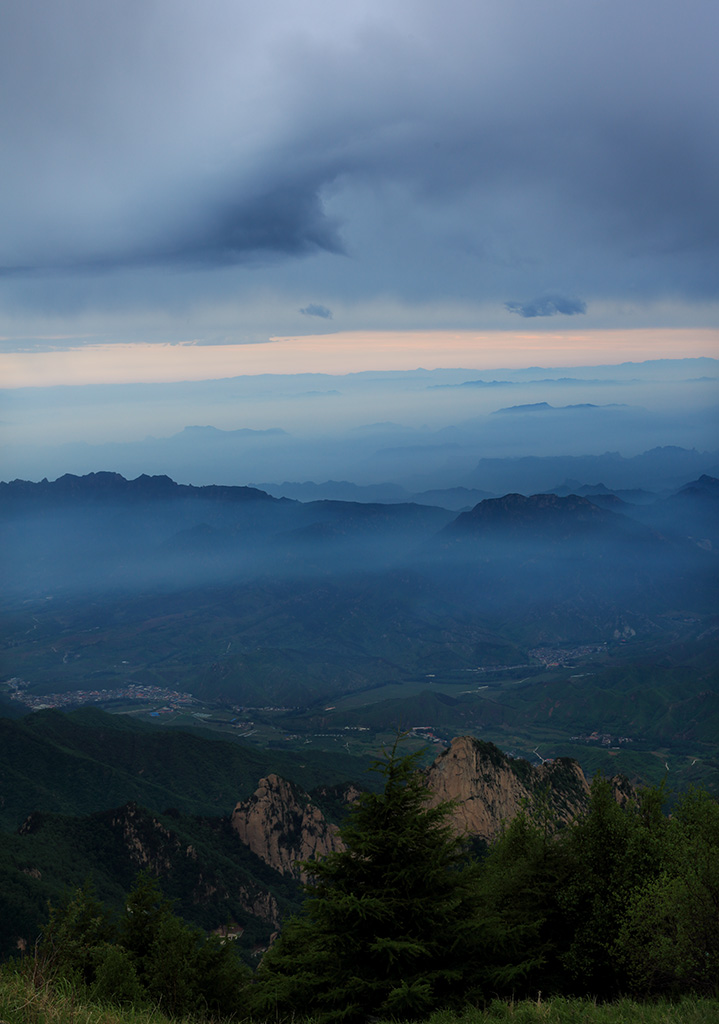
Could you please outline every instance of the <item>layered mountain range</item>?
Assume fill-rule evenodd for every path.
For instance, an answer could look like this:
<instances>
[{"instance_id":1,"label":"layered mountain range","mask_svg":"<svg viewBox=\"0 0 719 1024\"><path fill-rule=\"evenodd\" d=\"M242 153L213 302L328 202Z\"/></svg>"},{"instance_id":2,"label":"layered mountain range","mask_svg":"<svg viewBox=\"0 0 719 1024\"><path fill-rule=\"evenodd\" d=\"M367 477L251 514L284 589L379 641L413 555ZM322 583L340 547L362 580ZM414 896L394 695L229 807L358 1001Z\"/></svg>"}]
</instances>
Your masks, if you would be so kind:
<instances>
[{"instance_id":1,"label":"layered mountain range","mask_svg":"<svg viewBox=\"0 0 719 1024\"><path fill-rule=\"evenodd\" d=\"M718 482L705 475L653 504L633 504L601 489L599 495L513 494L482 501L462 514L434 506L278 499L248 487L193 487L146 475L130 481L112 472L49 481L0 483L0 521L3 531L4 625L1 675L7 696L60 705L75 691L119 701L134 688L150 686L236 707L320 708L343 695L373 691L419 679L456 683L470 673L515 666L524 677L564 658L551 650L589 648L620 656L630 641L635 660L651 650L652 664L672 667L701 656L702 670L692 676L699 695L714 684L703 676L719 602L717 563Z\"/></svg>"},{"instance_id":2,"label":"layered mountain range","mask_svg":"<svg viewBox=\"0 0 719 1024\"><path fill-rule=\"evenodd\" d=\"M252 580L302 579L311 576L335 577L350 572L377 572L433 564L433 576L440 576L458 540L472 540L474 556L512 562L549 543L560 558L603 558L632 547L649 573L673 563L681 570L701 572L702 557L695 547L711 550L717 539L719 480L705 476L689 483L669 499L638 506L617 498L599 484L599 495L513 494L482 501L459 515L437 506L277 499L253 487L180 486L166 477L141 476L130 481L115 473L95 473L84 477L64 476L55 481L0 483L0 520L8 542L3 556L7 590L26 597L76 593L139 592L152 585L161 589ZM465 544L460 558L467 559L470 550Z\"/></svg>"}]
</instances>

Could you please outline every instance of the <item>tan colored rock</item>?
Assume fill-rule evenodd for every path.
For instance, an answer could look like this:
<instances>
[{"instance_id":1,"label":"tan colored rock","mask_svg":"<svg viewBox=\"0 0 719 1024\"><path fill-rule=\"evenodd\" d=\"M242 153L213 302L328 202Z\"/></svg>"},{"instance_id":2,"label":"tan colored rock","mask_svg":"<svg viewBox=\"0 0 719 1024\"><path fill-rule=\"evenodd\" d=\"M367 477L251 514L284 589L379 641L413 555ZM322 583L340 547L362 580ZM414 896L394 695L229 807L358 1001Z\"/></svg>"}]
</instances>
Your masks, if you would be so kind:
<instances>
[{"instance_id":1,"label":"tan colored rock","mask_svg":"<svg viewBox=\"0 0 719 1024\"><path fill-rule=\"evenodd\" d=\"M427 785L431 792L430 807L448 800L454 804L451 819L459 833L488 842L492 841L523 807L545 808L551 825L568 823L585 810L588 802L589 786L580 766L572 759L560 758L535 767L524 760L511 758L492 744L467 736L454 739L450 747L439 755L425 773ZM329 824L306 792L274 774L261 780L253 796L235 806L231 821L240 839L265 862L283 874L304 878L298 862L314 859L343 848L336 826ZM345 798L350 802L359 794L349 788ZM623 787L617 786L617 799L626 798Z\"/></svg>"},{"instance_id":2,"label":"tan colored rock","mask_svg":"<svg viewBox=\"0 0 719 1024\"><path fill-rule=\"evenodd\" d=\"M489 841L498 835L503 825L515 817L524 804L533 804L545 794L552 817L562 822L569 821L586 806L589 787L580 766L570 759L559 759L534 768L525 761L514 761L493 745L467 736L453 739L451 746L439 755L427 771L427 784L432 793L430 805L435 806L444 801L453 801L455 805L452 815L453 822L461 833Z\"/></svg>"},{"instance_id":3,"label":"tan colored rock","mask_svg":"<svg viewBox=\"0 0 719 1024\"><path fill-rule=\"evenodd\" d=\"M337 827L328 823L319 808L312 803L309 795L298 787L274 774L260 780L256 791L248 800L238 803L233 811L231 822L241 841L266 863L278 871L296 878L305 878L298 862L315 859L341 848Z\"/></svg>"}]
</instances>

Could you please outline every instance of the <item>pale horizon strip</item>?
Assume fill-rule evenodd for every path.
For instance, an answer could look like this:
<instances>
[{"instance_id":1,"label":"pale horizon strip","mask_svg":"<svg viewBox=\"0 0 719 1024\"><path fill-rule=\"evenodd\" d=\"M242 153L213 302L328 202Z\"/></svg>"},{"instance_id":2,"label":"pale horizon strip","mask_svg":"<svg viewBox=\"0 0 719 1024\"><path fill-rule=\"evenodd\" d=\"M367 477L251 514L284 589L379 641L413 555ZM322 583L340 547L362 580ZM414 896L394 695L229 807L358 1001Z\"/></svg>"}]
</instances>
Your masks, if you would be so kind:
<instances>
[{"instance_id":1,"label":"pale horizon strip","mask_svg":"<svg viewBox=\"0 0 719 1024\"><path fill-rule=\"evenodd\" d=\"M319 373L334 375L368 371L462 368L480 370L583 366L719 355L719 332L712 328L639 328L554 331L356 331L292 337L274 337L263 343L209 345L196 342L87 344L47 351L0 353L0 388L42 387L112 383L155 383L218 379L242 375Z\"/></svg>"}]
</instances>

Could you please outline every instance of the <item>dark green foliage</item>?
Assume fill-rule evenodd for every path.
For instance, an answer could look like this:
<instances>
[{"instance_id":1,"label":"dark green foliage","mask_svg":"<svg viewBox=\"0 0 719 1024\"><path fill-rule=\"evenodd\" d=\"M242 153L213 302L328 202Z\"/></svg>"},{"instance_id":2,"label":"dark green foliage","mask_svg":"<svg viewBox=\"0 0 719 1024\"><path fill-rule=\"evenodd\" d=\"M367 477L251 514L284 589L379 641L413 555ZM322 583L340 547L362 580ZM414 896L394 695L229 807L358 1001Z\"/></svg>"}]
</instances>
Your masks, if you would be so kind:
<instances>
[{"instance_id":1,"label":"dark green foliage","mask_svg":"<svg viewBox=\"0 0 719 1024\"><path fill-rule=\"evenodd\" d=\"M696 993L715 996L719 987L719 805L704 793L691 792L675 808L671 820L662 814L663 789L641 791L636 800L618 803L611 783L598 775L592 785L588 809L570 826L553 836L543 809L520 814L490 850L481 874L482 914L485 931L484 961L481 972L486 988L506 997L534 993L588 995L607 1000L628 992L641 998Z\"/></svg>"},{"instance_id":2,"label":"dark green foliage","mask_svg":"<svg viewBox=\"0 0 719 1024\"><path fill-rule=\"evenodd\" d=\"M251 746L186 732L152 727L122 715L112 715L89 707L66 713L55 710L40 711L15 722L0 716L0 829L15 829L34 811L83 815L117 806L132 800L158 812L172 806L187 814L224 814L254 791L258 779L272 770L294 780L305 789L357 780L369 762L342 754L305 751L300 755L285 751L272 754Z\"/></svg>"},{"instance_id":3,"label":"dark green foliage","mask_svg":"<svg viewBox=\"0 0 719 1024\"><path fill-rule=\"evenodd\" d=\"M482 867L481 880L481 914L483 925L482 958L479 967L485 991L511 994L562 991L563 970L558 957L566 939L564 919L558 904L558 894L566 882L569 869L565 849L556 839L553 822L549 820L547 805L540 800L534 809L525 808L511 823L492 847Z\"/></svg>"},{"instance_id":4,"label":"dark green foliage","mask_svg":"<svg viewBox=\"0 0 719 1024\"><path fill-rule=\"evenodd\" d=\"M170 903L160 892L154 879L144 872L138 878L118 922L111 922L105 910L86 885L67 898L61 906L52 910L38 952L38 961L45 978L63 978L85 992L89 998L117 1004L158 1006L171 1016L193 1015L230 1016L241 1010L249 973L237 956L231 944L224 944L215 936L207 939L202 932L186 924L173 914Z\"/></svg>"},{"instance_id":5,"label":"dark green foliage","mask_svg":"<svg viewBox=\"0 0 719 1024\"><path fill-rule=\"evenodd\" d=\"M360 1021L370 1016L421 1019L438 1008L500 998L590 995L602 1001L627 993L643 998L719 995L719 806L703 792L690 792L665 818L663 790L648 790L620 805L612 783L598 776L593 782L587 811L558 833L547 794L541 794L508 826L481 863L473 861L447 822L448 806L430 808L417 754L401 758L395 749L376 765L384 784L381 792L362 795L341 832L347 848L307 867L311 875L304 912L287 923L278 942L267 953L251 986L234 950L179 919L151 876L141 874L115 923L87 885L52 911L40 949L41 975L62 978L92 999L135 1006L158 1005L169 1015L253 1014L257 1019L310 1015L320 1022Z\"/></svg>"},{"instance_id":6,"label":"dark green foliage","mask_svg":"<svg viewBox=\"0 0 719 1024\"><path fill-rule=\"evenodd\" d=\"M371 1015L418 1019L441 1007L500 998L589 995L604 1001L626 993L642 998L719 995L719 804L705 793L694 790L677 801L668 819L662 787L635 793L597 775L584 814L558 830L552 770L546 792L540 789L479 863L448 825L448 805L431 808L418 754L402 757L396 747L373 765L382 786L358 799L342 829L345 850L306 866L310 875L303 912L288 922L249 986L233 948L185 923L191 919L208 931L231 918L243 924L251 945L270 933L254 933L237 893L255 877L271 889L283 914L298 906L296 890L238 843L227 821L151 814L133 805L82 820L34 814L19 836L5 836L0 914L11 936L25 913L40 914L45 871L62 869L77 891L51 914L41 951L44 966L96 999L137 1006L158 1003L168 1014L254 1013L258 1019L307 1014L326 1024L361 1021ZM136 870L128 835L155 870L162 871L163 897L154 878L142 875L129 897L125 896ZM86 887L77 889L90 863L95 864L99 899ZM337 793L326 789L322 799L338 813ZM120 912L114 923L98 899Z\"/></svg>"},{"instance_id":7,"label":"dark green foliage","mask_svg":"<svg viewBox=\"0 0 719 1024\"><path fill-rule=\"evenodd\" d=\"M97 1001L122 1005L142 1006L146 1001L146 996L138 977L134 963L128 952L118 945L108 944L102 949L102 956L97 959L94 965L94 978L89 990L90 997Z\"/></svg>"},{"instance_id":8,"label":"dark green foliage","mask_svg":"<svg viewBox=\"0 0 719 1024\"><path fill-rule=\"evenodd\" d=\"M571 985L591 994L615 995L621 983L612 949L631 894L637 885L654 874L660 865L651 855L653 846L661 857L661 843L654 843L651 827L647 828L641 815L618 805L609 782L598 775L593 782L588 812L570 830L565 841L572 868L571 875L560 894L561 905L572 937L563 959Z\"/></svg>"},{"instance_id":9,"label":"dark green foliage","mask_svg":"<svg viewBox=\"0 0 719 1024\"><path fill-rule=\"evenodd\" d=\"M32 944L45 918L48 900L57 904L66 888L75 889L90 876L101 900L110 906L119 907L142 862L127 837L127 810L106 810L140 793L154 814L135 807L132 827L154 864L164 864L162 886L183 917L208 930L224 924L229 916L244 928L241 945L248 958L254 945L266 943L275 926L252 915L251 908L268 891L284 916L299 908L299 886L268 867L239 842L226 819L189 817L189 812L201 810L226 815L238 799L248 797L263 774L276 769L312 787L362 775L362 760L313 752L273 754L231 743L145 726L127 718L85 708L68 714L46 710L14 723L0 717L0 824L12 829L23 822L20 832L0 831L0 958L16 953L19 943ZM180 813L160 814L167 807L179 808ZM69 816L95 809L89 817Z\"/></svg>"},{"instance_id":10,"label":"dark green foliage","mask_svg":"<svg viewBox=\"0 0 719 1024\"><path fill-rule=\"evenodd\" d=\"M182 815L157 815L133 805L79 819L55 815L33 815L19 836L0 833L0 957L15 953L19 938L31 946L45 920L48 900L57 905L66 889L75 890L91 877L100 901L119 912L141 864L149 864L159 876L164 894L173 900L177 914L208 932L227 923L228 918L245 929L238 945L248 961L256 944L265 945L276 925L253 914L254 905L267 903L268 894L283 917L299 910L300 884L273 870L241 843L227 819L200 819Z\"/></svg>"},{"instance_id":11,"label":"dark green foliage","mask_svg":"<svg viewBox=\"0 0 719 1024\"><path fill-rule=\"evenodd\" d=\"M104 906L99 902L90 886L86 884L71 894L67 894L59 906L51 909L48 922L44 930L40 947L40 956L48 969L83 985L93 985L95 973L115 935L115 929Z\"/></svg>"},{"instance_id":12,"label":"dark green foliage","mask_svg":"<svg viewBox=\"0 0 719 1024\"><path fill-rule=\"evenodd\" d=\"M691 791L680 803L667 827L665 857L661 872L647 879L635 889L615 945L616 955L626 968L630 989L639 996L659 994L674 996L686 992L719 995L719 805L700 791Z\"/></svg>"},{"instance_id":13,"label":"dark green foliage","mask_svg":"<svg viewBox=\"0 0 719 1024\"><path fill-rule=\"evenodd\" d=\"M426 807L430 795L417 768L418 755L399 756L396 747L374 766L384 780L383 793L364 793L353 807L341 833L346 849L308 866L312 877L303 914L286 926L278 943L266 955L257 974L256 1009L262 1013L308 1013L324 1021L364 1019L370 1013L397 1017L422 1016L437 1006L466 996L472 984L480 931L477 915L477 865L468 859L464 842L456 836L447 821L450 806Z\"/></svg>"}]
</instances>

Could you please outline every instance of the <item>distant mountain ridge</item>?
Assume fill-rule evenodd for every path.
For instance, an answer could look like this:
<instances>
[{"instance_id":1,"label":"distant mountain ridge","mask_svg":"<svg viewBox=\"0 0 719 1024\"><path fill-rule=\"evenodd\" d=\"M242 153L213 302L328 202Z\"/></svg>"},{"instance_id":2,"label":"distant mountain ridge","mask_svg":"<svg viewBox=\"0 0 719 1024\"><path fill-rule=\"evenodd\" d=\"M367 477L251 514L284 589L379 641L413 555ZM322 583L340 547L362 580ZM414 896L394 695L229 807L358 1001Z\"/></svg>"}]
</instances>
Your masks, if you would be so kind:
<instances>
[{"instance_id":1,"label":"distant mountain ridge","mask_svg":"<svg viewBox=\"0 0 719 1024\"><path fill-rule=\"evenodd\" d=\"M305 502L274 498L250 488L194 487L144 475L131 483L115 473L31 484L17 481L0 488L7 632L4 653L5 677L29 681L31 694L104 689L120 692L138 681L239 704L301 705L420 674L466 671L489 664L527 664L527 651L541 643L592 643L630 636L661 638L674 632L674 622L700 623L717 608L716 489L704 480L675 499L643 507L571 495L510 493L480 502L465 513L415 503Z\"/></svg>"},{"instance_id":2,"label":"distant mountain ridge","mask_svg":"<svg viewBox=\"0 0 719 1024\"><path fill-rule=\"evenodd\" d=\"M227 501L279 501L255 487L240 486L212 485L199 487L177 483L167 476L142 474L134 479L127 479L119 473L109 472L96 472L80 476L73 474L65 474L53 481L45 479L37 483L21 480L0 483L0 503L9 504L13 502L34 501L41 504L45 500L66 502L159 501L175 498L194 500Z\"/></svg>"},{"instance_id":3,"label":"distant mountain ridge","mask_svg":"<svg viewBox=\"0 0 719 1024\"><path fill-rule=\"evenodd\" d=\"M599 406L595 403L584 403L562 406L554 406L546 402L539 402L519 405L497 409L493 415L502 414L511 414L536 413L550 412L554 413L573 412L577 410L612 409L628 407L621 403L611 403Z\"/></svg>"},{"instance_id":4,"label":"distant mountain ridge","mask_svg":"<svg viewBox=\"0 0 719 1024\"><path fill-rule=\"evenodd\" d=\"M419 444L416 431L389 446L379 443L372 453L383 483L354 482L345 476L326 479L324 483L305 478L303 484L286 477L281 485L254 471L255 462L248 464L250 480L267 482L248 485L244 483L193 485L197 493L207 487L258 490L307 502L318 499L371 502L400 502L415 501L440 504L443 491L451 502L445 507L458 508L452 492L462 487L478 498L516 492L526 495L553 490L558 481L573 480L581 487L592 481L602 481L609 489L641 490L666 494L703 475L719 476L719 450L701 451L674 446L655 447L630 458L612 450L599 455L536 455L485 457L471 462L473 427L469 424L445 429L424 437ZM419 479L431 460L437 458L454 460L456 455L457 465L450 483L429 483L420 487L399 483L392 467L393 460L399 460L408 468L415 466L414 479ZM159 459L148 462L163 465L163 471L153 475L141 472L137 480L170 478L165 467L172 467L176 476L185 474L188 464ZM197 434L210 440L218 435L246 437L244 430L222 432L212 427L188 428L176 436L180 438ZM103 478L114 475L101 471L85 474L65 473L66 487L70 492L72 480L87 480L97 477L98 490ZM356 457L350 445L342 467L345 473ZM261 434L270 440L279 436L270 430ZM238 474L246 463L238 452ZM108 450L105 465L117 462ZM208 454L199 459L209 468L211 461ZM122 471L129 484L131 473Z\"/></svg>"},{"instance_id":5,"label":"distant mountain ridge","mask_svg":"<svg viewBox=\"0 0 719 1024\"><path fill-rule=\"evenodd\" d=\"M520 494L508 494L500 498L484 500L469 511L462 513L443 530L444 535L465 535L471 532L478 537L483 529L499 530L503 535L525 535L528 529L534 534L563 536L587 528L597 531L601 530L623 528L624 524L611 513L601 509L587 498L574 495L562 497L551 494L532 495L528 497Z\"/></svg>"},{"instance_id":6,"label":"distant mountain ridge","mask_svg":"<svg viewBox=\"0 0 719 1024\"><path fill-rule=\"evenodd\" d=\"M617 450L628 457L672 439L675 444L700 451L716 447L711 401L718 360L702 358L595 367L531 368L484 371L463 369L335 375L249 375L213 381L4 390L7 437L4 478L29 478L112 469L132 478L141 473L166 474L185 483L235 485L261 482L347 480L361 487L374 487L386 481L403 487L408 494L464 486L497 494L510 492L535 493L570 475L585 481L603 478L568 472L538 481L516 475L495 484L477 479L474 469L481 458L552 457ZM529 434L525 414L493 415L499 407L527 406L534 426ZM651 490L681 484L677 477L656 482L636 477L634 484ZM719 457L715 452L713 463L682 469L685 480L716 469ZM100 435L95 425L112 409L113 433ZM546 416L530 411L544 403L562 409L545 409ZM148 411L141 421L126 409ZM459 445L454 450L441 447L448 441ZM608 486L619 486L619 481L604 479Z\"/></svg>"},{"instance_id":7,"label":"distant mountain ridge","mask_svg":"<svg viewBox=\"0 0 719 1024\"><path fill-rule=\"evenodd\" d=\"M508 493L514 491L530 494L548 491L560 480L571 479L581 481L601 480L608 488L641 489L656 491L676 490L688 480L704 474L719 476L719 451L701 452L674 446L661 446L628 458L615 451L598 455L568 456L524 456L513 458L483 458L477 464L471 478L475 485L497 493Z\"/></svg>"}]
</instances>

